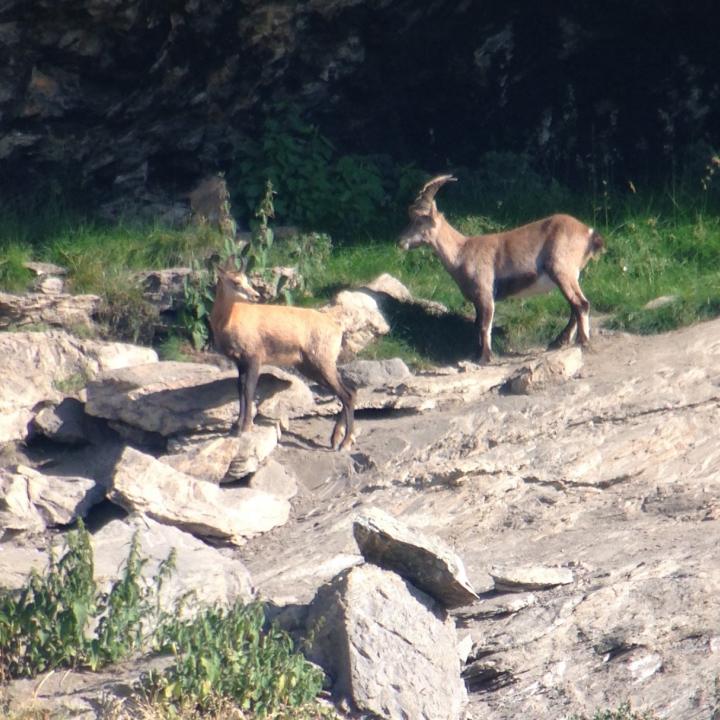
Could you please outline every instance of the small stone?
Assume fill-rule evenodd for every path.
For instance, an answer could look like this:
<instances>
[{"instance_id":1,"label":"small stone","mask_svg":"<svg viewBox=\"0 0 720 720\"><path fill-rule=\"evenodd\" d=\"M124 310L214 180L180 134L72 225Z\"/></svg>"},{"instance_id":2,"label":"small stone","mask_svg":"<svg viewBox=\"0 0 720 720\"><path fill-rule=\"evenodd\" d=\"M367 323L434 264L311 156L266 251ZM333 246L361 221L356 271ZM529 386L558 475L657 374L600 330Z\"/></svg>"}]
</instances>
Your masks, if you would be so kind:
<instances>
[{"instance_id":1,"label":"small stone","mask_svg":"<svg viewBox=\"0 0 720 720\"><path fill-rule=\"evenodd\" d=\"M495 589L499 591L519 592L549 589L556 586L574 583L574 575L568 568L539 566L504 568L494 567L489 571L495 583Z\"/></svg>"}]
</instances>

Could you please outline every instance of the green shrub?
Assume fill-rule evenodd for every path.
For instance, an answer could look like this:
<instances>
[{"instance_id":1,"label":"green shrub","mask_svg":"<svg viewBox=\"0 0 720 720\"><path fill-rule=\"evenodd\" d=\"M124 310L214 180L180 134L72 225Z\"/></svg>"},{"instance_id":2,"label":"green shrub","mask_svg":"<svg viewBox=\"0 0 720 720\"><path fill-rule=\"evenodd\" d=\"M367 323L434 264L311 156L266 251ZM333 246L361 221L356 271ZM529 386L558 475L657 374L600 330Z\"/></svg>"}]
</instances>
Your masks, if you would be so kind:
<instances>
[{"instance_id":1,"label":"green shrub","mask_svg":"<svg viewBox=\"0 0 720 720\"><path fill-rule=\"evenodd\" d=\"M153 673L146 678L146 685L154 698L171 702L196 703L199 708L210 708L219 696L233 699L239 708L264 716L288 707L301 707L313 701L322 688L323 672L294 650L292 641L286 633L275 627L266 628L263 608L259 604L245 605L237 603L228 609L206 608L189 621L167 616L156 632L155 643L158 651L172 653L175 663L161 674Z\"/></svg>"},{"instance_id":2,"label":"green shrub","mask_svg":"<svg viewBox=\"0 0 720 720\"><path fill-rule=\"evenodd\" d=\"M399 167L388 158L381 156L338 155L334 146L315 126L304 121L293 105L278 105L267 115L258 140L247 140L237 148L229 175L239 206L249 211L256 207L262 196L265 181L269 178L277 191L276 211L281 222L297 224L304 228L341 233L345 236L372 228L387 227L388 210L398 198L393 189L397 187L405 190L409 177L417 178L413 166Z\"/></svg>"},{"instance_id":3,"label":"green shrub","mask_svg":"<svg viewBox=\"0 0 720 720\"><path fill-rule=\"evenodd\" d=\"M649 710L641 713L632 709L630 703L624 703L614 710L599 710L594 713L591 720L657 720L657 716L653 711ZM573 716L573 720L589 720L588 716Z\"/></svg>"},{"instance_id":4,"label":"green shrub","mask_svg":"<svg viewBox=\"0 0 720 720\"><path fill-rule=\"evenodd\" d=\"M133 539L121 578L114 583L108 593L99 592L93 577L93 558L89 535L82 524L76 529L65 535L66 550L58 560L51 548L49 565L44 575L33 571L26 585L17 593L3 591L0 595L0 678L29 677L60 666L97 668L126 656L142 645L144 625L157 610L157 595L163 578L172 568L172 556L163 563L152 583L146 583L139 575L144 562L139 555L137 536ZM89 629L94 626L93 634L89 634Z\"/></svg>"}]
</instances>

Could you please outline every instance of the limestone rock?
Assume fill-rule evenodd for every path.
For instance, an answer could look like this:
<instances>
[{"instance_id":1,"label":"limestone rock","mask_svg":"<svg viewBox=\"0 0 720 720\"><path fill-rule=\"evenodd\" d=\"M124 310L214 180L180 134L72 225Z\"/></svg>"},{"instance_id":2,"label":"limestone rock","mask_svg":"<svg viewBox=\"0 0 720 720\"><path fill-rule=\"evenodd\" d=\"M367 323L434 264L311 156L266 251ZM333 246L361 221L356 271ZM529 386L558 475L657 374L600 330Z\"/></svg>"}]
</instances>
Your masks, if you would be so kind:
<instances>
[{"instance_id":1,"label":"limestone rock","mask_svg":"<svg viewBox=\"0 0 720 720\"><path fill-rule=\"evenodd\" d=\"M503 591L520 592L549 589L556 586L569 584L574 581L574 575L570 569L561 567L530 566L507 568L494 567L489 571L494 580L496 590Z\"/></svg>"},{"instance_id":2,"label":"limestone rock","mask_svg":"<svg viewBox=\"0 0 720 720\"><path fill-rule=\"evenodd\" d=\"M269 459L263 466L253 474L248 483L248 487L272 494L285 500L289 500L297 494L298 489L297 480L293 473L275 460Z\"/></svg>"},{"instance_id":3,"label":"limestone rock","mask_svg":"<svg viewBox=\"0 0 720 720\"><path fill-rule=\"evenodd\" d=\"M388 273L383 273L364 287L376 293L382 293L400 302L413 302L413 297L410 291L403 283L393 276Z\"/></svg>"},{"instance_id":4,"label":"limestone rock","mask_svg":"<svg viewBox=\"0 0 720 720\"><path fill-rule=\"evenodd\" d=\"M88 384L86 410L89 414L111 420L119 420L129 425L165 436L201 430L228 429L237 415L236 373L229 371L224 372L211 365L174 362L160 362L154 364L131 367L105 373L99 378Z\"/></svg>"},{"instance_id":5,"label":"limestone rock","mask_svg":"<svg viewBox=\"0 0 720 720\"><path fill-rule=\"evenodd\" d=\"M0 468L0 526L5 529L37 531L50 527L69 524L79 517L84 517L91 506L104 499L105 490L89 478L45 475L26 466L18 466L14 472Z\"/></svg>"},{"instance_id":6,"label":"limestone rock","mask_svg":"<svg viewBox=\"0 0 720 720\"><path fill-rule=\"evenodd\" d=\"M83 387L88 379L105 370L124 367L129 365L157 361L157 354L152 350L122 343L111 343L80 339L62 331L46 332L32 332L0 333L0 355L3 359L3 381L0 387L0 443L25 438L28 433L28 426L35 414L35 409L40 403L59 402L69 389Z\"/></svg>"},{"instance_id":7,"label":"limestone rock","mask_svg":"<svg viewBox=\"0 0 720 720\"><path fill-rule=\"evenodd\" d=\"M22 264L36 276L32 286L37 292L48 295L55 295L62 294L65 290L65 278L68 273L67 269L51 263L30 261Z\"/></svg>"},{"instance_id":8,"label":"limestone rock","mask_svg":"<svg viewBox=\"0 0 720 720\"><path fill-rule=\"evenodd\" d=\"M257 415L279 421L282 427L287 428L290 419L314 414L316 412L314 396L307 384L302 378L295 374L279 368L266 365L262 367L257 390Z\"/></svg>"},{"instance_id":9,"label":"limestone rock","mask_svg":"<svg viewBox=\"0 0 720 720\"><path fill-rule=\"evenodd\" d=\"M177 267L158 270L141 271L134 273L134 278L142 290L144 299L157 308L159 312L178 309L184 304L185 283L196 278L198 273L186 267Z\"/></svg>"},{"instance_id":10,"label":"limestone rock","mask_svg":"<svg viewBox=\"0 0 720 720\"><path fill-rule=\"evenodd\" d=\"M168 444L171 454L161 456L160 460L182 472L202 480L218 483L241 479L254 472L265 462L277 445L279 438L279 432L276 426L255 424L251 431L238 436L233 435L207 436L184 436L172 438Z\"/></svg>"},{"instance_id":11,"label":"limestone rock","mask_svg":"<svg viewBox=\"0 0 720 720\"><path fill-rule=\"evenodd\" d=\"M364 287L373 293L373 297L378 301L381 309L385 309L388 304L388 299L397 303L419 307L430 316L440 317L449 313L448 309L442 303L421 298L415 298L406 286L395 277L387 273L384 273Z\"/></svg>"},{"instance_id":12,"label":"limestone rock","mask_svg":"<svg viewBox=\"0 0 720 720\"><path fill-rule=\"evenodd\" d=\"M88 385L86 410L89 414L111 420L117 420L146 431L159 433L165 437L190 433L228 431L238 417L237 370L231 369L223 370L214 365L168 361L149 366L129 368L107 373ZM314 413L314 403L312 394L304 383L296 376L274 367L263 366L258 385L258 412L263 416L287 422L287 418Z\"/></svg>"},{"instance_id":13,"label":"limestone rock","mask_svg":"<svg viewBox=\"0 0 720 720\"><path fill-rule=\"evenodd\" d=\"M345 364L340 367L341 374L356 387L394 386L410 377L411 373L406 364L399 357L385 360L356 360Z\"/></svg>"},{"instance_id":14,"label":"limestone rock","mask_svg":"<svg viewBox=\"0 0 720 720\"><path fill-rule=\"evenodd\" d=\"M108 584L118 576L118 571L126 559L132 537L137 532L140 554L149 561L142 568L142 575L150 580L157 571L158 564L167 558L171 550L175 551L175 571L162 583L161 604L170 611L177 600L191 592L190 606L200 603L229 605L236 600L250 601L254 593L251 579L247 570L239 560L225 556L202 541L179 529L134 513L124 520L113 520L92 534L95 579L99 583Z\"/></svg>"},{"instance_id":15,"label":"limestone rock","mask_svg":"<svg viewBox=\"0 0 720 720\"><path fill-rule=\"evenodd\" d=\"M373 509L365 512L353 522L353 532L361 552L366 560L399 574L443 605L450 608L471 604L478 599L468 579L461 559L441 541L413 530L383 511Z\"/></svg>"},{"instance_id":16,"label":"limestone rock","mask_svg":"<svg viewBox=\"0 0 720 720\"><path fill-rule=\"evenodd\" d=\"M508 380L504 388L508 392L515 394L530 394L565 381L573 377L579 372L583 365L582 350L578 347L571 347L547 353L539 360L521 368Z\"/></svg>"},{"instance_id":17,"label":"limestone rock","mask_svg":"<svg viewBox=\"0 0 720 720\"><path fill-rule=\"evenodd\" d=\"M42 572L47 566L48 560L46 546L40 547L12 542L3 538L1 533L0 540L2 544L0 552L0 589L15 590L22 588L32 570ZM0 527L0 533L5 529L4 522ZM19 535L23 539L29 537L26 535Z\"/></svg>"},{"instance_id":18,"label":"limestone rock","mask_svg":"<svg viewBox=\"0 0 720 720\"><path fill-rule=\"evenodd\" d=\"M459 676L460 666L455 628L445 611L428 596L397 575L372 565L363 565L344 572L319 590L311 605L306 624L313 640L310 658L322 665L333 679L333 694L347 698L361 712L393 720L409 718L420 720L454 720L459 719L467 696Z\"/></svg>"},{"instance_id":19,"label":"limestone rock","mask_svg":"<svg viewBox=\"0 0 720 720\"><path fill-rule=\"evenodd\" d=\"M158 459L179 471L199 479L219 484L226 476L229 466L237 454L241 444L241 440L234 436L225 435L211 438L192 445L185 450L162 456Z\"/></svg>"},{"instance_id":20,"label":"limestone rock","mask_svg":"<svg viewBox=\"0 0 720 720\"><path fill-rule=\"evenodd\" d=\"M344 290L338 294L331 305L322 309L332 316L344 331L343 347L349 352L354 354L360 351L376 338L389 332L390 327L381 312L377 302L370 292Z\"/></svg>"},{"instance_id":21,"label":"limestone rock","mask_svg":"<svg viewBox=\"0 0 720 720\"><path fill-rule=\"evenodd\" d=\"M31 293L16 295L0 292L0 330L13 325L19 326L31 324L42 324L54 326L71 328L75 326L91 326L100 305L100 297L95 295L82 295Z\"/></svg>"},{"instance_id":22,"label":"limestone rock","mask_svg":"<svg viewBox=\"0 0 720 720\"><path fill-rule=\"evenodd\" d=\"M267 531L287 521L289 513L289 503L262 491L245 488L222 489L216 485L184 474L156 459L128 447L123 452L117 464L108 498L128 511L144 514L164 524L173 525L196 535L224 539L237 544L245 538Z\"/></svg>"},{"instance_id":23,"label":"limestone rock","mask_svg":"<svg viewBox=\"0 0 720 720\"><path fill-rule=\"evenodd\" d=\"M648 310L653 310L658 309L676 302L679 300L679 297L675 295L664 295L653 299L647 302L643 307L643 309Z\"/></svg>"},{"instance_id":24,"label":"limestone rock","mask_svg":"<svg viewBox=\"0 0 720 720\"><path fill-rule=\"evenodd\" d=\"M87 435L85 427L86 417L83 404L75 398L69 397L63 400L57 405L44 408L33 418L32 427L35 432L57 442L68 444L79 444L87 441Z\"/></svg>"}]
</instances>

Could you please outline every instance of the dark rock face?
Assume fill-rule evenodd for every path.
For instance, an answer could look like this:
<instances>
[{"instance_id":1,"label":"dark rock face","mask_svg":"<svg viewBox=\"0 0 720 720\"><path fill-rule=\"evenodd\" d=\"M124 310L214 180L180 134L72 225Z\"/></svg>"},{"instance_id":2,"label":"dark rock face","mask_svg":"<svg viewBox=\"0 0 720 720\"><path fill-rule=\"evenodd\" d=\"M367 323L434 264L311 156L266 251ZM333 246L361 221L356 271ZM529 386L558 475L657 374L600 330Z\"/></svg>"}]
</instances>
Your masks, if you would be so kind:
<instances>
[{"instance_id":1,"label":"dark rock face","mask_svg":"<svg viewBox=\"0 0 720 720\"><path fill-rule=\"evenodd\" d=\"M387 152L434 169L449 165L472 165L487 150L527 151L560 178L596 172L619 178L665 168L681 149L692 144L700 158L703 146L720 143L720 87L716 73L720 57L710 0L576 4L561 8L528 0L516 4L456 2L414 3L409 0L308 0L301 2L174 0L168 3L146 3L139 0L4 0L0 5L0 152L5 183L24 173L40 175L57 166L70 171L74 182L87 181L121 195L157 187L186 190L203 173L228 168L238 142L257 133L263 114L285 99L298 103L343 148L363 152Z\"/></svg>"}]
</instances>

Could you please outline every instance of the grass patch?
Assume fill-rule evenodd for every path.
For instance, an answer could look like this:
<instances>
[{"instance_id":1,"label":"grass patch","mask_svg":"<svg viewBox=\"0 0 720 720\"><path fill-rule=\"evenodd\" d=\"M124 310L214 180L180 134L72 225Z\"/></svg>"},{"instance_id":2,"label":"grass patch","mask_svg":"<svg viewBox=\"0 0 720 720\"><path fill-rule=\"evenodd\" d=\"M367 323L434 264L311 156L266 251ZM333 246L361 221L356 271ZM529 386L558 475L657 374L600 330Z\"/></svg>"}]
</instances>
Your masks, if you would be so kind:
<instances>
[{"instance_id":1,"label":"grass patch","mask_svg":"<svg viewBox=\"0 0 720 720\"><path fill-rule=\"evenodd\" d=\"M186 339L177 335L172 334L163 339L157 346L157 350L159 358L164 361L171 361L186 362L191 361L193 353L192 348Z\"/></svg>"},{"instance_id":2,"label":"grass patch","mask_svg":"<svg viewBox=\"0 0 720 720\"><path fill-rule=\"evenodd\" d=\"M437 199L440 207L456 227L467 234L501 231L554 211L569 211L598 228L607 240L607 251L585 269L581 281L595 317L603 315L609 327L637 333L662 332L720 315L720 218L706 207L706 197L655 195L605 195L597 198L572 195L552 184L542 204L542 183L535 177L521 182L510 176L501 192L488 190L490 179L470 175ZM69 268L72 291L98 293L103 300L101 314L108 336L146 343L157 341L157 315L133 287L130 275L136 270L191 264L223 250L223 238L205 225L180 231L147 226L105 225L52 207L26 226L0 209L0 289L19 290L30 278L22 263L29 258L55 262ZM402 281L416 297L439 301L454 314L441 320L411 308L392 307L387 311L392 334L364 352L363 356L381 358L397 354L416 367L472 357L475 340L471 322L474 311L432 252L426 248L404 252L395 247L397 232L329 247L326 236L307 234L293 240L276 238L269 254L268 262L306 260L306 295L292 298L296 303L313 305L326 301L342 288L357 287L387 271ZM526 351L531 347L546 345L566 323L569 310L558 290L541 297L497 303L493 346L499 354ZM644 308L650 300L669 294L678 300L653 310ZM182 353L174 339L159 349L165 358ZM504 174L508 158L495 158Z\"/></svg>"}]
</instances>

